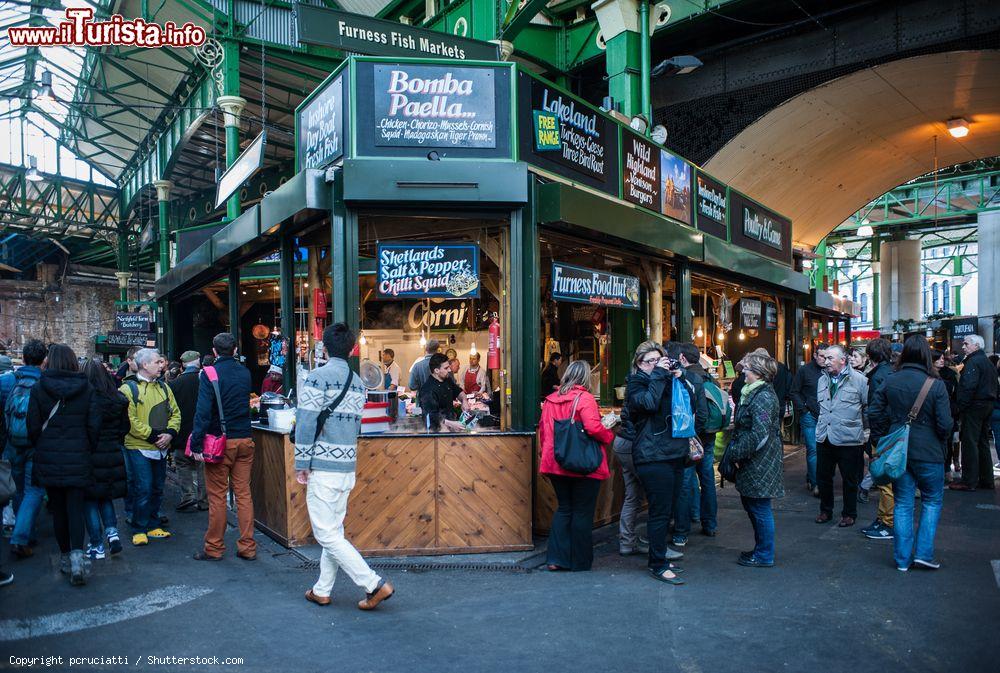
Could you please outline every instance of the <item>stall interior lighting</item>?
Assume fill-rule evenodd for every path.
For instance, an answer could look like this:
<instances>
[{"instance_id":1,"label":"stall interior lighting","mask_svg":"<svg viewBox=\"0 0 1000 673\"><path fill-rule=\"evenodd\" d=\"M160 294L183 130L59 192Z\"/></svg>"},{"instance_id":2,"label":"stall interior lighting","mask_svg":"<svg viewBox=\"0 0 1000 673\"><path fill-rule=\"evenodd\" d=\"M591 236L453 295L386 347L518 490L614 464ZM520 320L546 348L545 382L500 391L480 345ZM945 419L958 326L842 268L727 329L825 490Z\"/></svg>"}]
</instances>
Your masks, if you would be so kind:
<instances>
[{"instance_id":1,"label":"stall interior lighting","mask_svg":"<svg viewBox=\"0 0 1000 673\"><path fill-rule=\"evenodd\" d=\"M421 336L419 342L419 343L421 347L425 347L427 343L427 339L424 333L422 332L421 331Z\"/></svg>"},{"instance_id":2,"label":"stall interior lighting","mask_svg":"<svg viewBox=\"0 0 1000 673\"><path fill-rule=\"evenodd\" d=\"M363 332L362 332L360 336L358 341L361 346L365 346L367 344L367 340Z\"/></svg>"},{"instance_id":3,"label":"stall interior lighting","mask_svg":"<svg viewBox=\"0 0 1000 673\"><path fill-rule=\"evenodd\" d=\"M702 328L698 327L695 333L696 338L701 338L704 336L704 332Z\"/></svg>"},{"instance_id":4,"label":"stall interior lighting","mask_svg":"<svg viewBox=\"0 0 1000 673\"><path fill-rule=\"evenodd\" d=\"M475 342L472 342L469 351L470 355L476 355L477 351Z\"/></svg>"},{"instance_id":5,"label":"stall interior lighting","mask_svg":"<svg viewBox=\"0 0 1000 673\"><path fill-rule=\"evenodd\" d=\"M717 336L717 340L719 341L723 341L725 337L725 333L720 331Z\"/></svg>"},{"instance_id":6,"label":"stall interior lighting","mask_svg":"<svg viewBox=\"0 0 1000 673\"><path fill-rule=\"evenodd\" d=\"M811 344L807 342L803 344L803 349L804 351L808 351L810 349L811 345Z\"/></svg>"},{"instance_id":7,"label":"stall interior lighting","mask_svg":"<svg viewBox=\"0 0 1000 673\"><path fill-rule=\"evenodd\" d=\"M741 330L738 335L738 339L741 341L745 340L747 338L746 337L745 333Z\"/></svg>"}]
</instances>

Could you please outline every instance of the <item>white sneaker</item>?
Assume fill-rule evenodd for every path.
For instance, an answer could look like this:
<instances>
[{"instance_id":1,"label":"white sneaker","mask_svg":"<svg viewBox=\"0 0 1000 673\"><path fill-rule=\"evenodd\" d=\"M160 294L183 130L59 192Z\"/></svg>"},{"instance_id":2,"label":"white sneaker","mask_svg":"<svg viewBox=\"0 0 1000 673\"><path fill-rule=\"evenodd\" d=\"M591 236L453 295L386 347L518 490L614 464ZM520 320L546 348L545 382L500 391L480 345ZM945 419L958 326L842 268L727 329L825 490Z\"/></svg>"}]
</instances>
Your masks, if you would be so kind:
<instances>
[{"instance_id":1,"label":"white sneaker","mask_svg":"<svg viewBox=\"0 0 1000 673\"><path fill-rule=\"evenodd\" d=\"M925 560L916 558L918 559L914 559L914 564L927 569L936 570L940 568L940 563L933 560Z\"/></svg>"}]
</instances>

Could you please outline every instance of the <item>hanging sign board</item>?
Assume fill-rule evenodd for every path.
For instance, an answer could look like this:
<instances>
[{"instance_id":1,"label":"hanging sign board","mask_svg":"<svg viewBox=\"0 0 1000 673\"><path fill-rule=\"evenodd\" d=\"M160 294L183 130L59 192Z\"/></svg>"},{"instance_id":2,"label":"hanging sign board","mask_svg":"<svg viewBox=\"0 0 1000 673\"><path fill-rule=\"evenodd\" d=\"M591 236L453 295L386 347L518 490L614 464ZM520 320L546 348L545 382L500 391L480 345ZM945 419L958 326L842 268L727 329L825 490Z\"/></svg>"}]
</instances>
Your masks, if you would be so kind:
<instances>
[{"instance_id":1,"label":"hanging sign board","mask_svg":"<svg viewBox=\"0 0 1000 673\"><path fill-rule=\"evenodd\" d=\"M696 175L696 190L695 207L696 225L698 230L728 241L728 202L727 195L728 189L726 185L703 173L699 170Z\"/></svg>"},{"instance_id":2,"label":"hanging sign board","mask_svg":"<svg viewBox=\"0 0 1000 673\"><path fill-rule=\"evenodd\" d=\"M344 76L339 76L331 81L319 92L314 95L296 114L296 127L297 157L300 170L308 168L320 169L340 158L344 154L343 119L344 108L343 93Z\"/></svg>"},{"instance_id":3,"label":"hanging sign board","mask_svg":"<svg viewBox=\"0 0 1000 673\"><path fill-rule=\"evenodd\" d=\"M637 205L654 211L659 209L661 184L659 148L637 135L630 132L623 132L622 144L623 142L622 195L625 200Z\"/></svg>"},{"instance_id":4,"label":"hanging sign board","mask_svg":"<svg viewBox=\"0 0 1000 673\"><path fill-rule=\"evenodd\" d=\"M424 298L431 297L450 298L479 297L479 247L475 244L414 243L379 244L377 251L377 268L376 285L378 296L384 298L419 297Z\"/></svg>"},{"instance_id":5,"label":"hanging sign board","mask_svg":"<svg viewBox=\"0 0 1000 673\"><path fill-rule=\"evenodd\" d=\"M155 334L140 332L116 332L112 331L107 334L106 342L108 345L129 347L134 346L155 346Z\"/></svg>"},{"instance_id":6,"label":"hanging sign board","mask_svg":"<svg viewBox=\"0 0 1000 673\"><path fill-rule=\"evenodd\" d=\"M457 60L499 60L499 47L493 44L446 33L407 25L395 21L383 20L357 14L300 3L296 3L298 38L300 43L320 45L347 52L379 56L442 58Z\"/></svg>"},{"instance_id":7,"label":"hanging sign board","mask_svg":"<svg viewBox=\"0 0 1000 673\"><path fill-rule=\"evenodd\" d=\"M770 330L776 330L778 326L778 316L777 305L773 302L764 302L765 324L765 329Z\"/></svg>"},{"instance_id":8,"label":"hanging sign board","mask_svg":"<svg viewBox=\"0 0 1000 673\"><path fill-rule=\"evenodd\" d=\"M399 64L390 65L376 64L374 68L374 107L371 119L375 136L375 145L382 147L481 148L495 148L497 144L497 129L494 70L489 68L460 67Z\"/></svg>"},{"instance_id":9,"label":"hanging sign board","mask_svg":"<svg viewBox=\"0 0 1000 673\"><path fill-rule=\"evenodd\" d=\"M147 313L138 313L120 312L115 314L115 331L122 332L150 332L150 315Z\"/></svg>"},{"instance_id":10,"label":"hanging sign board","mask_svg":"<svg viewBox=\"0 0 1000 673\"><path fill-rule=\"evenodd\" d=\"M744 195L731 189L729 203L731 214L730 236L733 243L739 246L788 264L791 260L791 221L753 201Z\"/></svg>"},{"instance_id":11,"label":"hanging sign board","mask_svg":"<svg viewBox=\"0 0 1000 673\"><path fill-rule=\"evenodd\" d=\"M533 129L533 133L519 133L519 159L574 181L591 186L617 197L619 188L618 167L618 126L594 108L562 91L537 80L522 72L518 72L518 110L519 126L523 129ZM554 118L559 127L557 133L552 127Z\"/></svg>"},{"instance_id":12,"label":"hanging sign board","mask_svg":"<svg viewBox=\"0 0 1000 673\"><path fill-rule=\"evenodd\" d=\"M741 327L745 329L760 329L761 325L762 303L759 299L754 299L742 298L740 302Z\"/></svg>"},{"instance_id":13,"label":"hanging sign board","mask_svg":"<svg viewBox=\"0 0 1000 673\"><path fill-rule=\"evenodd\" d=\"M264 154L264 149L266 145L266 128L256 138L225 172L218 182L215 208L219 207L233 194L258 170L263 166Z\"/></svg>"},{"instance_id":14,"label":"hanging sign board","mask_svg":"<svg viewBox=\"0 0 1000 673\"><path fill-rule=\"evenodd\" d=\"M559 263L552 263L551 289L554 300L631 309L639 309L639 279L635 277Z\"/></svg>"},{"instance_id":15,"label":"hanging sign board","mask_svg":"<svg viewBox=\"0 0 1000 673\"><path fill-rule=\"evenodd\" d=\"M978 334L978 318L964 319L950 321L950 325L953 339L964 339L966 336Z\"/></svg>"},{"instance_id":16,"label":"hanging sign board","mask_svg":"<svg viewBox=\"0 0 1000 673\"><path fill-rule=\"evenodd\" d=\"M692 225L692 166L683 159L664 149L660 151L661 175L661 195L660 212L665 215L688 225Z\"/></svg>"}]
</instances>

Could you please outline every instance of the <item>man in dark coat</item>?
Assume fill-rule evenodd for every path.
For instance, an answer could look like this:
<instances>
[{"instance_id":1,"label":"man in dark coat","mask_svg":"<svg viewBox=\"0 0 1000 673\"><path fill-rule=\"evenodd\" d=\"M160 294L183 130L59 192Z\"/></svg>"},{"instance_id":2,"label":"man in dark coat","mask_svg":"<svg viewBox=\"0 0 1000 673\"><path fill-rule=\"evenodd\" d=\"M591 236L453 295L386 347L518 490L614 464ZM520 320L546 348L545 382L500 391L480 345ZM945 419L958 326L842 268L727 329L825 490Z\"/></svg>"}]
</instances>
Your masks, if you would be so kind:
<instances>
[{"instance_id":1,"label":"man in dark coat","mask_svg":"<svg viewBox=\"0 0 1000 673\"><path fill-rule=\"evenodd\" d=\"M192 430L199 390L200 354L195 351L186 351L181 356L180 360L184 368L183 372L169 384L181 413L181 423L179 432L172 442L172 446L179 484L181 489L181 500L175 510L182 513L208 510L208 506L205 485L204 463L185 456L186 445Z\"/></svg>"},{"instance_id":2,"label":"man in dark coat","mask_svg":"<svg viewBox=\"0 0 1000 673\"><path fill-rule=\"evenodd\" d=\"M707 400L704 389L704 381L708 376L708 372L700 365L700 350L692 343L681 343L679 347L679 360L695 390L692 400L692 404L696 418L696 427L699 439L705 448L704 458L695 465L686 467L676 513L672 541L675 546L685 546L691 529L691 521L695 506L695 499L698 498L698 517L702 525L702 534L713 538L716 534L717 522L717 500L713 462L714 456L714 433L709 435L704 430L708 415Z\"/></svg>"},{"instance_id":3,"label":"man in dark coat","mask_svg":"<svg viewBox=\"0 0 1000 673\"><path fill-rule=\"evenodd\" d=\"M989 440L991 431L990 422L994 402L997 398L998 381L996 368L990 362L983 350L985 340L977 335L968 335L963 342L963 349L966 355L957 390L957 405L960 411L962 464L962 479L949 485L950 490L973 491L978 488L991 490L995 489Z\"/></svg>"},{"instance_id":4,"label":"man in dark coat","mask_svg":"<svg viewBox=\"0 0 1000 673\"><path fill-rule=\"evenodd\" d=\"M544 400L560 383L560 377L558 371L562 361L562 357L561 353L555 352L550 355L548 364L543 369L540 375L540 384L539 391L540 399Z\"/></svg>"},{"instance_id":5,"label":"man in dark coat","mask_svg":"<svg viewBox=\"0 0 1000 673\"><path fill-rule=\"evenodd\" d=\"M891 364L892 354L891 345L886 339L878 338L869 342L866 347L866 354L870 362L875 366L867 375L869 382L869 408L872 404L876 392L884 386L887 379L893 370ZM893 510L894 498L891 484L873 486L880 494L875 521L869 526L860 532L870 539L892 540L893 536ZM870 456L881 438L873 429L870 433L868 452Z\"/></svg>"},{"instance_id":6,"label":"man in dark coat","mask_svg":"<svg viewBox=\"0 0 1000 673\"><path fill-rule=\"evenodd\" d=\"M799 420L801 432L807 451L807 487L815 497L819 497L818 484L816 474L817 459L816 438L816 426L820 411L817 395L818 381L825 371L826 361L825 352L827 344L818 342L813 349L813 360L798 369L793 380L790 395L795 413Z\"/></svg>"}]
</instances>

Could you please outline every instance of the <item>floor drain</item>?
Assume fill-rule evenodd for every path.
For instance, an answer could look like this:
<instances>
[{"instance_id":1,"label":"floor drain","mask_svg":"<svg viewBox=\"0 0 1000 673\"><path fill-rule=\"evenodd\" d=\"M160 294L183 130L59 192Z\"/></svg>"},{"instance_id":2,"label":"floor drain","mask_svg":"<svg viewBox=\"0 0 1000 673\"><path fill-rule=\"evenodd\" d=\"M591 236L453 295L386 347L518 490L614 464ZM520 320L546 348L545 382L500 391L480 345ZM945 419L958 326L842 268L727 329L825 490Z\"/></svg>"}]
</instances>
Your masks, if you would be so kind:
<instances>
[{"instance_id":1,"label":"floor drain","mask_svg":"<svg viewBox=\"0 0 1000 673\"><path fill-rule=\"evenodd\" d=\"M418 572L439 570L452 571L522 573L532 573L532 568L519 565L495 563L440 563L393 561L376 561L368 563L372 569L381 570L414 571ZM319 570L319 560L302 562L297 568L305 570Z\"/></svg>"}]
</instances>

